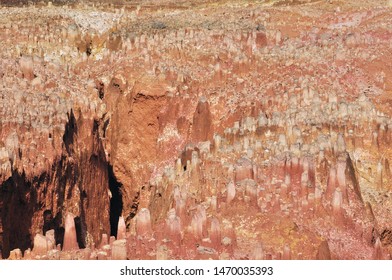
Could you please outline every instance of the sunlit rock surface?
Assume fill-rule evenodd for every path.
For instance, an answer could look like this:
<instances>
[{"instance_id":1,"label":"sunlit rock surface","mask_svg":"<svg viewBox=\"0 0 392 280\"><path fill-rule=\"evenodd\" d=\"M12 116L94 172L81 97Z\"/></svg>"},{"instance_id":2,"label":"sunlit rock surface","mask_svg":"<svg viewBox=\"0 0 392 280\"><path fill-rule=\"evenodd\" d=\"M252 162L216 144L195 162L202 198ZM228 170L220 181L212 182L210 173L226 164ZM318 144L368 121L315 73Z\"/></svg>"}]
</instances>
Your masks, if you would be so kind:
<instances>
[{"instance_id":1,"label":"sunlit rock surface","mask_svg":"<svg viewBox=\"0 0 392 280\"><path fill-rule=\"evenodd\" d=\"M390 259L392 255L391 139L392 127L392 9L389 1L189 1L87 2L62 1L31 3L0 1L0 257L12 259L376 259Z\"/></svg>"}]
</instances>

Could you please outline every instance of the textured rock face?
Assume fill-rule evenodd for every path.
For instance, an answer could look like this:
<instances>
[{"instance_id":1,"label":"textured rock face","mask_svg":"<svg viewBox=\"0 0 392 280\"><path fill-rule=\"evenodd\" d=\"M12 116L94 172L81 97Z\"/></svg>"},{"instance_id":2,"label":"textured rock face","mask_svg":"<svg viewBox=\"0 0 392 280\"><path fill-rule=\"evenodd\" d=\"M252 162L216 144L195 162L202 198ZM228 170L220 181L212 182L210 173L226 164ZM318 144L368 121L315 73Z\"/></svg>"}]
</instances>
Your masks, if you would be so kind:
<instances>
[{"instance_id":1,"label":"textured rock face","mask_svg":"<svg viewBox=\"0 0 392 280\"><path fill-rule=\"evenodd\" d=\"M214 1L144 1L137 4L83 3L60 6L42 2L27 7L15 6L0 7L0 250L3 258L18 259L365 259L390 259L392 247L390 147L392 124L390 102L392 66L388 54L391 48L391 12L387 1L347 1L336 3L297 1L294 7L282 0L266 5L262 2ZM12 6L13 1L0 2Z\"/></svg>"},{"instance_id":2,"label":"textured rock face","mask_svg":"<svg viewBox=\"0 0 392 280\"><path fill-rule=\"evenodd\" d=\"M77 242L77 236L75 224L74 217L73 215L68 213L65 219L64 242L63 240L63 250L67 251L71 251L79 249Z\"/></svg>"},{"instance_id":3,"label":"textured rock face","mask_svg":"<svg viewBox=\"0 0 392 280\"><path fill-rule=\"evenodd\" d=\"M86 121L77 122L71 110L69 119L65 126L62 146L59 150L60 154L52 159L48 158L44 160L53 160L52 164L46 162L48 170L39 175L33 174L40 171L32 169L32 175L27 175L23 165L23 161L30 161L35 159L27 159L19 158L14 161L14 169L11 176L2 183L2 201L3 251L17 246L24 250L32 246L31 232L36 232L42 228L42 214L46 208L55 214L52 223L56 233L56 243L62 243L64 234L65 222L62 218L66 210L76 214L79 222L79 242L82 247L86 246L88 242L97 242L101 234L110 230L109 221L108 168L102 145L98 137L98 131L85 132L83 127L94 127ZM45 203L45 208L36 207L41 203ZM99 220L95 220L91 217L103 217Z\"/></svg>"},{"instance_id":4,"label":"textured rock face","mask_svg":"<svg viewBox=\"0 0 392 280\"><path fill-rule=\"evenodd\" d=\"M196 142L203 142L209 140L213 136L212 118L209 106L209 104L204 96L198 103L193 117L192 128L192 140Z\"/></svg>"}]
</instances>

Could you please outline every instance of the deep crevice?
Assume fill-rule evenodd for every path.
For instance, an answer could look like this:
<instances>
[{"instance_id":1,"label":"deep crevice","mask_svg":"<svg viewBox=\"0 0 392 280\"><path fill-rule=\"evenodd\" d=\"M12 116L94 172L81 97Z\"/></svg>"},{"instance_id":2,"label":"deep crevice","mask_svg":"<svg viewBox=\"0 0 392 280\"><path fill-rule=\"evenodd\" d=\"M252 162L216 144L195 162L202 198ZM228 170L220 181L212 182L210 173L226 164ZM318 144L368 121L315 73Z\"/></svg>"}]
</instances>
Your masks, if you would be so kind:
<instances>
[{"instance_id":1,"label":"deep crevice","mask_svg":"<svg viewBox=\"0 0 392 280\"><path fill-rule=\"evenodd\" d=\"M104 88L104 84L101 82L100 81L97 87L99 99L100 97L101 101L104 97L105 93Z\"/></svg>"},{"instance_id":2,"label":"deep crevice","mask_svg":"<svg viewBox=\"0 0 392 280\"><path fill-rule=\"evenodd\" d=\"M115 176L113 171L113 167L110 165L108 165L108 169L109 187L111 192L110 207L110 235L113 236L117 236L117 229L119 218L122 214L123 204L121 191L122 183L118 182Z\"/></svg>"},{"instance_id":3,"label":"deep crevice","mask_svg":"<svg viewBox=\"0 0 392 280\"><path fill-rule=\"evenodd\" d=\"M139 207L140 193L141 192L136 192L135 197L133 198L130 212L128 212L128 216L127 214L125 221L127 226L127 228L129 228L130 220L134 218L136 215Z\"/></svg>"},{"instance_id":4,"label":"deep crevice","mask_svg":"<svg viewBox=\"0 0 392 280\"><path fill-rule=\"evenodd\" d=\"M74 114L72 109L70 113L66 113L68 114L68 121L65 126L65 131L63 137L63 142L65 146L66 150L69 155L73 154L73 148L74 140L76 136L77 132L77 127L75 115Z\"/></svg>"},{"instance_id":5,"label":"deep crevice","mask_svg":"<svg viewBox=\"0 0 392 280\"><path fill-rule=\"evenodd\" d=\"M86 248L85 239L86 238L85 235L84 224L83 226L82 221L80 217L78 216L74 218L75 228L76 229L77 241L79 248L82 249Z\"/></svg>"}]
</instances>

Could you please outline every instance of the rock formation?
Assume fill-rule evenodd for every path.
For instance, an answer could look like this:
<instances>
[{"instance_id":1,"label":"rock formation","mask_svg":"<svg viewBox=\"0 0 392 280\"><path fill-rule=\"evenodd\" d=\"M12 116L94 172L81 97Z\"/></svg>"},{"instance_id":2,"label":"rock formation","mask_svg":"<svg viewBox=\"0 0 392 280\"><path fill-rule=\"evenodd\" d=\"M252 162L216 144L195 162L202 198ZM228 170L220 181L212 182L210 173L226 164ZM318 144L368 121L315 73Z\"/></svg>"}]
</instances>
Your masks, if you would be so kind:
<instances>
[{"instance_id":1,"label":"rock formation","mask_svg":"<svg viewBox=\"0 0 392 280\"><path fill-rule=\"evenodd\" d=\"M49 3L6 0L0 3L0 248L2 258L19 259L390 259L392 255L391 194L392 178L390 169L392 116L390 95L392 84L390 1L369 0L332 2L275 0L267 5L264 1L197 1L147 0L114 4L109 1L56 1L55 6Z\"/></svg>"}]
</instances>

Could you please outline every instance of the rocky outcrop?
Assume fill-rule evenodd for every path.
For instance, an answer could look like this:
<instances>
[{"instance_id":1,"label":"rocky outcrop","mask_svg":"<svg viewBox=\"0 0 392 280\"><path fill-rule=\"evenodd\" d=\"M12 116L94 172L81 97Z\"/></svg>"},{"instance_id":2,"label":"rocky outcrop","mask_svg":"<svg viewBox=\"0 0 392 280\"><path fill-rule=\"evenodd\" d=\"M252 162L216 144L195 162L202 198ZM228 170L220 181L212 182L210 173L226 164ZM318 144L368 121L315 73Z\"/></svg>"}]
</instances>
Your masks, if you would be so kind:
<instances>
[{"instance_id":1,"label":"rocky outcrop","mask_svg":"<svg viewBox=\"0 0 392 280\"><path fill-rule=\"evenodd\" d=\"M389 100L391 65L387 56L390 45L390 33L386 24L391 12L370 1L346 1L338 5L320 2L276 7L260 3L212 4L146 0L117 6L104 4L61 6L41 3L27 7L0 8L0 223L0 248L3 258L18 259L339 259L389 259L392 251L390 234L391 206L390 186L392 181L389 163L392 120Z\"/></svg>"},{"instance_id":2,"label":"rocky outcrop","mask_svg":"<svg viewBox=\"0 0 392 280\"><path fill-rule=\"evenodd\" d=\"M23 250L32 247L31 233L39 231L42 226L42 218L44 210L50 210L54 215L52 228L56 230L56 242L63 243L64 228L66 228L65 213L70 212L78 218L79 224L79 243L83 248L89 243L98 242L102 232L109 232L109 195L108 166L102 145L98 139L98 132L93 129L93 121L83 120L77 121L71 110L65 129L62 152L54 161L53 165L49 166L49 170L38 177L35 176L31 178L24 171L21 175L18 170L12 170L12 176L2 183L2 203L3 249L6 253L10 248L17 247ZM92 138L84 136L84 133L97 136ZM97 223L98 216L103 219ZM93 201L98 202L94 206Z\"/></svg>"},{"instance_id":3,"label":"rocky outcrop","mask_svg":"<svg viewBox=\"0 0 392 280\"><path fill-rule=\"evenodd\" d=\"M213 134L213 130L212 121L213 121L210 110L209 105L205 97L202 97L200 101L199 101L197 105L196 110L193 116L192 128L192 132L191 139L196 142L203 142L211 139Z\"/></svg>"}]
</instances>

